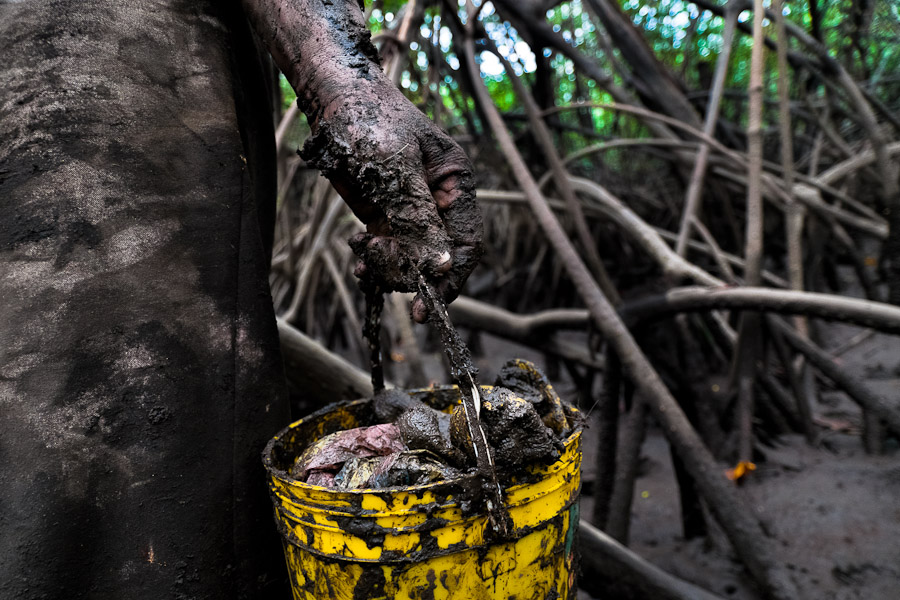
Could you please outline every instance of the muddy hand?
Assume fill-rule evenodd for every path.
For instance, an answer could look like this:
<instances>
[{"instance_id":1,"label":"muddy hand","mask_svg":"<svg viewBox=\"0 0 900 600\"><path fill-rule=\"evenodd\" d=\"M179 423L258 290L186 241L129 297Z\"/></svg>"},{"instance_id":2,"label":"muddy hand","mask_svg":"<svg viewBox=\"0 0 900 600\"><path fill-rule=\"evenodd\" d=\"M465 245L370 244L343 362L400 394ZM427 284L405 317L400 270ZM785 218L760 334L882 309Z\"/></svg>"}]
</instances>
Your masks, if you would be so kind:
<instances>
[{"instance_id":1,"label":"muddy hand","mask_svg":"<svg viewBox=\"0 0 900 600\"><path fill-rule=\"evenodd\" d=\"M358 94L331 104L314 124L315 134L305 146L301 155L325 174L354 212L367 226L367 230L349 241L360 260L355 273L379 283L388 290L416 292L419 272L423 272L448 303L457 297L464 282L476 265L481 255L482 221L475 199L472 168L462 149L417 109L389 81L375 97L366 98ZM421 323L428 319L425 305L418 296L413 304L413 318Z\"/></svg>"}]
</instances>

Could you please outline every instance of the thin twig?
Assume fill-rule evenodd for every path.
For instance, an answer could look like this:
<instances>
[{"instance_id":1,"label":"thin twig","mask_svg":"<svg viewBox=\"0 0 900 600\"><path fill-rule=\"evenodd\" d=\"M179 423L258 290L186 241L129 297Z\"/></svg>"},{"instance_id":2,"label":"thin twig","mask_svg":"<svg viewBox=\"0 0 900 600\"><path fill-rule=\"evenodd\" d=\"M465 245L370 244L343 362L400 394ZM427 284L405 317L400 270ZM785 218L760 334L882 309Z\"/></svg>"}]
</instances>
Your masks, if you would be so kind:
<instances>
[{"instance_id":1,"label":"thin twig","mask_svg":"<svg viewBox=\"0 0 900 600\"><path fill-rule=\"evenodd\" d=\"M703 131L708 136L713 137L719 113L719 108L731 53L735 27L739 12L734 9L727 9L723 34L722 49L717 59L713 84L710 91ZM700 150L695 161L688 188L676 245L676 253L680 256L685 256L691 228L694 224L699 210L702 190L710 148L709 143L701 142Z\"/></svg>"}]
</instances>

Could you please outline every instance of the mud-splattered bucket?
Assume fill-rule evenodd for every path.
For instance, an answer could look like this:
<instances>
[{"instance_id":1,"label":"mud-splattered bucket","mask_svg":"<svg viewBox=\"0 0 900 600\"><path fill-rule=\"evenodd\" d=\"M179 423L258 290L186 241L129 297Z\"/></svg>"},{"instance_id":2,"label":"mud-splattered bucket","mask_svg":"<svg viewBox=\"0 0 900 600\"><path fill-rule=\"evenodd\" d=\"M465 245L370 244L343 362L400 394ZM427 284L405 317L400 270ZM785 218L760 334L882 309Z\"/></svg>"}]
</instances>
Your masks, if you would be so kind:
<instances>
[{"instance_id":1,"label":"mud-splattered bucket","mask_svg":"<svg viewBox=\"0 0 900 600\"><path fill-rule=\"evenodd\" d=\"M577 430L565 440L565 450L558 461L547 467L531 469L527 483L513 484L504 491L514 527L513 536L499 544L486 540L487 515L464 515L455 499L465 482L458 480L403 488L339 491L295 481L288 474L296 457L313 442L335 431L375 424L369 399L334 404L286 427L266 446L264 460L295 599L371 600L376 599L534 600L575 599L574 541L579 518L577 501L580 489L581 433ZM457 388L447 387L407 392L441 410L460 402Z\"/></svg>"}]
</instances>

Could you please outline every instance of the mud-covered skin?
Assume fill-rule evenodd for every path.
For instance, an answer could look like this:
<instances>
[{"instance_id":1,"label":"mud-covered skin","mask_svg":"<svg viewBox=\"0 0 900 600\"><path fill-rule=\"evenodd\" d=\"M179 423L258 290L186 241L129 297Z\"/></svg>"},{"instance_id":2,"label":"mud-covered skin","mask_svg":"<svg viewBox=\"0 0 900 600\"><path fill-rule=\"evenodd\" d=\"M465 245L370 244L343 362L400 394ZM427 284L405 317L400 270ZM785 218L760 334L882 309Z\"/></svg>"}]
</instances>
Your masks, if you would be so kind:
<instances>
[{"instance_id":1,"label":"mud-covered skin","mask_svg":"<svg viewBox=\"0 0 900 600\"><path fill-rule=\"evenodd\" d=\"M415 278L420 269L426 273L446 302L453 301L481 256L482 218L476 204L473 171L462 149L403 96L383 73L357 0L242 0L249 17L278 64L298 94L298 107L308 116L313 132L301 155L322 171L369 230L350 244L362 260L357 273L368 271L371 282L383 283L385 290L415 291ZM428 315L420 298L413 303L413 317L421 323Z\"/></svg>"},{"instance_id":2,"label":"mud-covered skin","mask_svg":"<svg viewBox=\"0 0 900 600\"><path fill-rule=\"evenodd\" d=\"M266 237L270 239L274 186L272 127L260 71L246 24L229 3L172 0L147 2L36 0L0 5L0 327L0 598L252 598L278 596L283 567L258 454L268 438L289 419L267 279Z\"/></svg>"},{"instance_id":3,"label":"mud-covered skin","mask_svg":"<svg viewBox=\"0 0 900 600\"><path fill-rule=\"evenodd\" d=\"M461 148L422 113L384 76L358 0L241 0L249 18L298 95L298 107L307 115L314 134L301 155L325 174L355 213L367 226L369 231L351 244L362 261L358 273L368 269L370 280L389 290L415 291L415 276L423 269L447 302L454 300L481 256L482 222L475 200L473 169ZM423 302L418 298L413 305L413 317L422 322L427 318Z\"/></svg>"},{"instance_id":4,"label":"mud-covered skin","mask_svg":"<svg viewBox=\"0 0 900 600\"><path fill-rule=\"evenodd\" d=\"M240 0L249 20L279 67L297 93L299 106L309 118L312 123L316 123L328 107L366 81L373 81L380 77L377 51L366 28L361 6L356 0Z\"/></svg>"},{"instance_id":5,"label":"mud-covered skin","mask_svg":"<svg viewBox=\"0 0 900 600\"><path fill-rule=\"evenodd\" d=\"M389 81L382 78L364 85L372 90L364 96L361 90L342 100L333 113L321 119L314 135L303 148L302 156L327 176L361 220L367 224L367 232L353 238L350 245L363 262L356 272L381 281L386 290L416 291L420 270L433 283L445 302L453 301L481 256L482 219L475 200L473 171L462 150L409 102ZM420 297L414 304L414 318L424 320L424 305Z\"/></svg>"},{"instance_id":6,"label":"mud-covered skin","mask_svg":"<svg viewBox=\"0 0 900 600\"><path fill-rule=\"evenodd\" d=\"M425 272L447 302L454 299L481 256L482 217L475 202L475 184L471 165L460 147L406 99L383 73L356 0L296 0L290 3L277 0L244 0L245 6L281 68L298 93L298 106L308 115L313 132L301 155L328 177L354 212L368 227L368 232L351 244L362 261L359 271L368 270L372 281L383 283L386 290L415 291L415 278L420 270ZM427 316L421 298L413 303L413 317L422 322ZM289 37L277 34L286 30L301 32Z\"/></svg>"}]
</instances>

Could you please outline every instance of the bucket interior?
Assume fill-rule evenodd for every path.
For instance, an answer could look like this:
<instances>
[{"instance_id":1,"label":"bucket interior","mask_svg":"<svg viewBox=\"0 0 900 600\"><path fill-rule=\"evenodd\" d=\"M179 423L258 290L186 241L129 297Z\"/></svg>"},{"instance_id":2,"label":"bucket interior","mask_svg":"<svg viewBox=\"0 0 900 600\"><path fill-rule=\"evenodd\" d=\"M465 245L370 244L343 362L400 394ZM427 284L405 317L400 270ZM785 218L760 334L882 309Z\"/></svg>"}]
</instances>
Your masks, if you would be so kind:
<instances>
[{"instance_id":1,"label":"bucket interior","mask_svg":"<svg viewBox=\"0 0 900 600\"><path fill-rule=\"evenodd\" d=\"M264 464L270 472L284 478L290 478L288 473L297 457L311 444L325 436L343 430L374 425L377 424L370 398L334 403L290 425L271 440L264 453ZM438 410L449 413L462 400L457 386L441 386L430 389L406 390L407 394ZM484 393L489 391L492 386L481 386Z\"/></svg>"}]
</instances>

